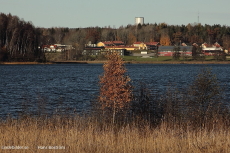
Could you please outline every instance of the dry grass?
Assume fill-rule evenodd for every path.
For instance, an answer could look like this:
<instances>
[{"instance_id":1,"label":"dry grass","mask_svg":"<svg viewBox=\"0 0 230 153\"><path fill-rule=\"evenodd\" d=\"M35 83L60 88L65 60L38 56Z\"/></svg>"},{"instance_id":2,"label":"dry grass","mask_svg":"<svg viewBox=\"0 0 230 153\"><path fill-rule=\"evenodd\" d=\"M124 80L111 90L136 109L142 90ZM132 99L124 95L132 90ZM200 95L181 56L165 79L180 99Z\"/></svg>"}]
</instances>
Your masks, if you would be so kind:
<instances>
[{"instance_id":1,"label":"dry grass","mask_svg":"<svg viewBox=\"0 0 230 153\"><path fill-rule=\"evenodd\" d=\"M1 153L7 152L33 152L42 153L46 152L87 153L130 153L136 153L145 152L154 153L187 152L185 153L194 152L205 152L209 153L214 152L230 152L230 130L224 128L208 131L204 129L200 130L183 129L179 127L170 127L163 123L159 127L150 129L147 125L140 128L140 127L133 124L118 129L108 124L103 124L99 123L95 120L78 117L74 119L62 119L58 118L52 119L37 119L29 118L22 120L9 120L6 122L2 122L0 126L0 139ZM4 146L28 146L30 149L15 150L3 149ZM64 146L66 149L53 150L55 149L38 149L38 146Z\"/></svg>"}]
</instances>

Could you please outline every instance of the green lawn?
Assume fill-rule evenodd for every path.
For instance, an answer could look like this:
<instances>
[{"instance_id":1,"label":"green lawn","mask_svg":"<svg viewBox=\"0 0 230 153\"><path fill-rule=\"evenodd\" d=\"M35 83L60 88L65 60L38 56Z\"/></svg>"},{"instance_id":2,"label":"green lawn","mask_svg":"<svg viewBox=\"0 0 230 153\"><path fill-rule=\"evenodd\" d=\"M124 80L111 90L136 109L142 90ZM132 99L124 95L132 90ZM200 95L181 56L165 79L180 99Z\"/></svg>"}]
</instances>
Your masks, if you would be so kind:
<instances>
[{"instance_id":1,"label":"green lawn","mask_svg":"<svg viewBox=\"0 0 230 153\"><path fill-rule=\"evenodd\" d=\"M173 61L173 58L170 56L159 56L158 58L154 57L147 58L143 58L139 56L123 56L123 59L126 61L144 61L148 62L153 61ZM215 61L214 57L212 56L206 56L205 59L205 61ZM188 57L187 59L183 59L183 56L182 58L181 56L179 61L191 61L192 59L192 57ZM227 56L227 57L226 61L230 61L230 56Z\"/></svg>"},{"instance_id":2,"label":"green lawn","mask_svg":"<svg viewBox=\"0 0 230 153\"><path fill-rule=\"evenodd\" d=\"M162 57L164 56L156 58L155 57L147 58L143 58L139 56L123 56L123 59L126 61L168 61L172 60L172 57L166 56Z\"/></svg>"}]
</instances>

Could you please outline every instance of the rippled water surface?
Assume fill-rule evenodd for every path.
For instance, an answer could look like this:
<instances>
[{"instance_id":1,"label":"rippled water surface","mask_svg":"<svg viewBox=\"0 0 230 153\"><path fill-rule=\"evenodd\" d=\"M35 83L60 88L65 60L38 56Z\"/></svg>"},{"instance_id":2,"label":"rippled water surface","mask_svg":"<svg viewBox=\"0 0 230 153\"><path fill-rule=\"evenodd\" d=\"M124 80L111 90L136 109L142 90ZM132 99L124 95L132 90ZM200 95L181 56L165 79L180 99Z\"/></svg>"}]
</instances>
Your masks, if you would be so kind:
<instances>
[{"instance_id":1,"label":"rippled water surface","mask_svg":"<svg viewBox=\"0 0 230 153\"><path fill-rule=\"evenodd\" d=\"M58 64L56 65L0 65L0 116L6 116L7 114L16 115L26 108L35 113L38 107L44 107L50 114L59 111L61 107L67 113L88 111L90 107L90 101L98 94L98 83L99 77L103 72L103 64ZM218 80L225 89L226 98L229 99L230 83L229 79L230 73L230 65L224 65L220 64L212 65L201 65L173 64L127 64L126 67L128 72L127 73L130 77L134 86L138 86L139 82L144 82L149 88L155 88L161 92L163 92L170 85L176 86L179 88L184 88L194 80L195 74L196 76L202 67L210 67L213 73L217 76Z\"/></svg>"}]
</instances>

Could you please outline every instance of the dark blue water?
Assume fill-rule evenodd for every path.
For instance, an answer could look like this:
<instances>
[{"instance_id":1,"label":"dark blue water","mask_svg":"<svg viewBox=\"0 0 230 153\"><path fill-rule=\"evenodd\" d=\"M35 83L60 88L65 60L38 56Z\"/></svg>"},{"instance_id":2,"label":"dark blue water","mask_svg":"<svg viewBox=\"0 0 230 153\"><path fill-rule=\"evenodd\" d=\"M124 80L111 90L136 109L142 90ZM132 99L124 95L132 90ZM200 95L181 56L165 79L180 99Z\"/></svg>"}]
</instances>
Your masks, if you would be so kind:
<instances>
[{"instance_id":1,"label":"dark blue water","mask_svg":"<svg viewBox=\"0 0 230 153\"><path fill-rule=\"evenodd\" d=\"M51 114L61 111L65 113L70 113L88 111L92 100L94 99L98 92L98 85L99 77L103 72L103 64L59 64L57 65L0 65L0 118L8 115L17 116L18 114L26 109L36 113L39 107L44 107L47 112ZM230 83L230 65L219 64L207 65L168 64L167 64L126 64L127 73L130 77L134 86L138 86L139 82L144 82L148 87L152 89L154 88L162 92L166 90L168 86L172 85L181 89L186 87L194 80L195 76L199 73L201 68L209 67L216 76L222 87L224 87L226 98L229 99Z\"/></svg>"}]
</instances>

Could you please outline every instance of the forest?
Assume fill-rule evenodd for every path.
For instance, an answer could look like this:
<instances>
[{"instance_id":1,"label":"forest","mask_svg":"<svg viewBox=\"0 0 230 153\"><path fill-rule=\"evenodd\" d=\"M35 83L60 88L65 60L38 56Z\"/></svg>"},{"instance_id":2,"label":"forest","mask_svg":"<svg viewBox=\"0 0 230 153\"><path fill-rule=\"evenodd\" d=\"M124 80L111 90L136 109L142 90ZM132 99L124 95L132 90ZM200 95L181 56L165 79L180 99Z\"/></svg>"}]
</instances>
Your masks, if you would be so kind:
<instances>
[{"instance_id":1,"label":"forest","mask_svg":"<svg viewBox=\"0 0 230 153\"><path fill-rule=\"evenodd\" d=\"M34 26L32 22L25 21L17 16L9 14L0 13L0 61L44 61L45 57L43 52L39 49L42 45L63 44L71 45L78 51L82 51L88 42L95 43L102 41L111 41L118 40L122 41L127 45L132 45L135 41L148 42L160 42L160 44L165 46L170 45L179 45L179 43L185 43L188 45L195 43L200 44L205 42L211 44L217 42L225 49L230 49L230 26L217 24L211 25L206 24L204 25L197 23L189 23L186 25L169 25L166 23L149 23L141 25L134 25L120 26L119 28L105 27L93 27L77 28L59 27L43 28Z\"/></svg>"}]
</instances>

